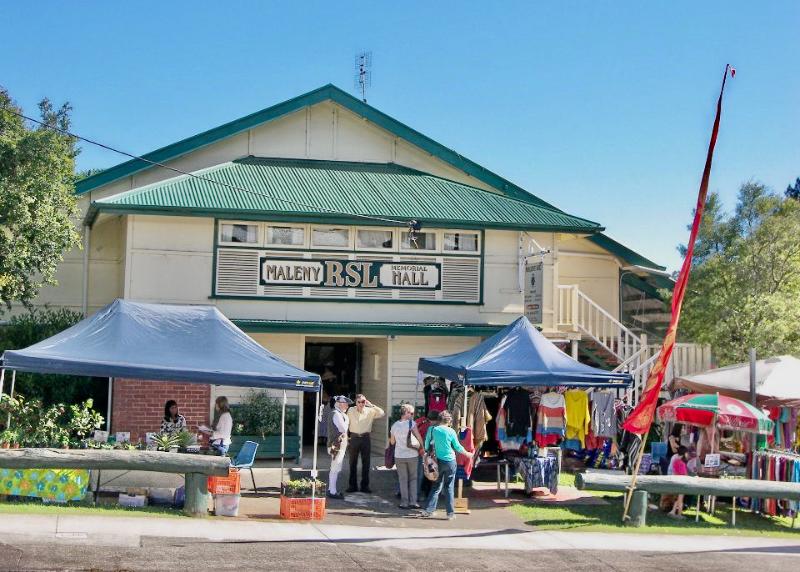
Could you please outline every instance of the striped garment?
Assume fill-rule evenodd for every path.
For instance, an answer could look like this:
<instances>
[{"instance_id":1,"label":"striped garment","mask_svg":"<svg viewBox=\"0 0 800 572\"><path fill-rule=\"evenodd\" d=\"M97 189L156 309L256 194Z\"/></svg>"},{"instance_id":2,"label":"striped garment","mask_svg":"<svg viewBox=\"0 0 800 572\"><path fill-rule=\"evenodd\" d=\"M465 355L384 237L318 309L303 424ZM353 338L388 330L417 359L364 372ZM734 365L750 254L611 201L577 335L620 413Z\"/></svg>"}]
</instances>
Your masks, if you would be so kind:
<instances>
[{"instance_id":1,"label":"striped garment","mask_svg":"<svg viewBox=\"0 0 800 572\"><path fill-rule=\"evenodd\" d=\"M566 412L564 396L558 393L552 392L542 395L538 410L536 431L537 435L551 435L564 436L566 424Z\"/></svg>"}]
</instances>

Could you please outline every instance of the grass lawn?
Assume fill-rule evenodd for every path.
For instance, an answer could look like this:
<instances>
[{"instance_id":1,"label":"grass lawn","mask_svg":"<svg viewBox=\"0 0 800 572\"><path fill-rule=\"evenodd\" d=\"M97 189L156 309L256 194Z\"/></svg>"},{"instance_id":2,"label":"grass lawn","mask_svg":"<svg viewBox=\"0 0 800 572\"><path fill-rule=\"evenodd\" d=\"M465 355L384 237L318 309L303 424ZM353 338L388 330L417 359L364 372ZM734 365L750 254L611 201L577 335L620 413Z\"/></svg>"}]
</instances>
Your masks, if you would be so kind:
<instances>
[{"instance_id":1,"label":"grass lawn","mask_svg":"<svg viewBox=\"0 0 800 572\"><path fill-rule=\"evenodd\" d=\"M762 535L788 537L800 539L800 526L791 530L791 519L778 517L766 517L737 509L736 528L730 526L730 506L718 504L715 517L701 512L699 523L694 523L695 512L693 508L685 510L686 520L673 520L660 511L648 511L646 527L638 528L623 526L621 520L623 505L622 493L597 492L592 495L605 498L609 504L599 505L563 505L559 506L536 504L515 505L509 508L517 513L527 524L548 530L572 530L577 531L676 534L738 535L755 536ZM574 475L560 474L559 485L574 486ZM650 502L658 502L652 496Z\"/></svg>"},{"instance_id":2,"label":"grass lawn","mask_svg":"<svg viewBox=\"0 0 800 572\"><path fill-rule=\"evenodd\" d=\"M180 518L184 516L181 511L164 507L125 508L114 505L104 506L95 506L79 503L53 504L45 504L35 501L14 501L12 502L0 502L0 514L39 514L72 515L76 516L89 515L115 516L170 517Z\"/></svg>"}]
</instances>

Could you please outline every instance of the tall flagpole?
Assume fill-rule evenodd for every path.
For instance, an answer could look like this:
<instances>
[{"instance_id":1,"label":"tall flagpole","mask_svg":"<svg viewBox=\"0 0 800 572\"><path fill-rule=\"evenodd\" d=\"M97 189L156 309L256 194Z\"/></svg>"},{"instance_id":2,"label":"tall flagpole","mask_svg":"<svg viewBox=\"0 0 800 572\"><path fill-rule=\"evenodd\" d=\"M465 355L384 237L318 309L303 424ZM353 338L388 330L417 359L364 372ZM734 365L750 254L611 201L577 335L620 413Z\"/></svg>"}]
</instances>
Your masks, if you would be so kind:
<instances>
[{"instance_id":1,"label":"tall flagpole","mask_svg":"<svg viewBox=\"0 0 800 572\"><path fill-rule=\"evenodd\" d=\"M674 348L683 301L690 273L695 243L705 206L714 151L718 135L721 116L723 96L728 74L735 75L735 71L730 65L726 65L716 108L716 114L713 126L697 200L693 223L685 257L673 291L671 310L671 319L658 357L650 373L639 403L623 424L623 428L637 436L641 443L630 484L628 488L624 504L623 521L628 518L628 513L647 440L647 434L653 421L655 411L665 372Z\"/></svg>"}]
</instances>

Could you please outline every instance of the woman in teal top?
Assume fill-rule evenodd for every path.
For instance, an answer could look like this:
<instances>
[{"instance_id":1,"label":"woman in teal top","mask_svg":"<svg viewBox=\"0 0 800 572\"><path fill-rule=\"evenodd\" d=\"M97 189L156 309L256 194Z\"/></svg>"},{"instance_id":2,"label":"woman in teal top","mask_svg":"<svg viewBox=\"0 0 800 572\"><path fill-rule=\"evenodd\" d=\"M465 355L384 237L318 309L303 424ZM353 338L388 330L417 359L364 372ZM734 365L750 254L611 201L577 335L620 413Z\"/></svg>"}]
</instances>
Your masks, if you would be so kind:
<instances>
[{"instance_id":1,"label":"woman in teal top","mask_svg":"<svg viewBox=\"0 0 800 572\"><path fill-rule=\"evenodd\" d=\"M432 441L438 463L438 478L429 495L426 507L422 514L423 517L431 517L437 506L438 500L443 488L447 486L447 495L445 499L447 515L448 520L453 520L455 516L454 511L454 483L457 466L456 461L456 452L472 457L472 453L465 450L458 440L456 433L451 427L452 417L448 411L442 411L439 416L438 425L430 428L427 432L425 440L425 451L429 450Z\"/></svg>"}]
</instances>

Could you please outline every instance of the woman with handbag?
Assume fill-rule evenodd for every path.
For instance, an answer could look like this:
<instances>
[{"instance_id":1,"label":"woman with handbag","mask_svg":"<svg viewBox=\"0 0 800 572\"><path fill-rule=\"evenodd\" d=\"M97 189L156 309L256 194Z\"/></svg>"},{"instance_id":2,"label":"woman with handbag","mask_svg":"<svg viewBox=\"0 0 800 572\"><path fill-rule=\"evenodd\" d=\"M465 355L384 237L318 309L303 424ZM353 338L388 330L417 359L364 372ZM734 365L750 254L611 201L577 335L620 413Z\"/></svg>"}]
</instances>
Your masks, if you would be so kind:
<instances>
[{"instance_id":1,"label":"woman with handbag","mask_svg":"<svg viewBox=\"0 0 800 572\"><path fill-rule=\"evenodd\" d=\"M401 418L392 425L390 432L390 447L394 447L394 459L397 470L400 489L401 501L399 507L403 509L414 508L421 508L417 501L417 480L418 466L421 446L423 441L413 421L414 407L410 404L402 404L400 408Z\"/></svg>"},{"instance_id":2,"label":"woman with handbag","mask_svg":"<svg viewBox=\"0 0 800 572\"><path fill-rule=\"evenodd\" d=\"M440 412L438 425L430 428L427 433L425 440L425 450L428 451L432 447L438 463L438 477L428 498L427 505L422 513L422 517L431 517L436 509L439 497L443 488L446 488L445 506L448 520L455 520L454 501L454 484L457 467L456 460L456 453L461 453L471 458L473 454L469 452L459 443L457 435L451 426L452 422L452 415L447 411Z\"/></svg>"}]
</instances>

